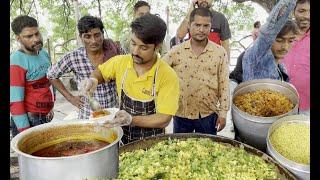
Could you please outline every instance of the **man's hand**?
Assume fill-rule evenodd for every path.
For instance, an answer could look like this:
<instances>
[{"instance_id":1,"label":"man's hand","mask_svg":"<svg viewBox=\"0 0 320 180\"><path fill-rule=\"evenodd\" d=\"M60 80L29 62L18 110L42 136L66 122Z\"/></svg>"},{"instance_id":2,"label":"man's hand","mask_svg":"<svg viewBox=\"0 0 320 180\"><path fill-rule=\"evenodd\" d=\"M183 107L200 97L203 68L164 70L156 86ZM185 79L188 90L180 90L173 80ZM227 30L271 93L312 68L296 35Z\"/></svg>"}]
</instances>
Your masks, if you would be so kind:
<instances>
[{"instance_id":1,"label":"man's hand","mask_svg":"<svg viewBox=\"0 0 320 180\"><path fill-rule=\"evenodd\" d=\"M82 96L71 96L71 97L67 99L70 103L80 109L84 106L84 103L82 99Z\"/></svg>"},{"instance_id":2,"label":"man's hand","mask_svg":"<svg viewBox=\"0 0 320 180\"><path fill-rule=\"evenodd\" d=\"M83 79L85 80L81 81L80 86L80 90L82 95L92 95L93 93L96 89L98 85L98 80L94 78L86 78L88 79Z\"/></svg>"},{"instance_id":3,"label":"man's hand","mask_svg":"<svg viewBox=\"0 0 320 180\"><path fill-rule=\"evenodd\" d=\"M215 128L216 126L217 132L218 132L222 130L222 128L223 130L226 124L226 119L221 117L218 117L216 123Z\"/></svg>"},{"instance_id":4,"label":"man's hand","mask_svg":"<svg viewBox=\"0 0 320 180\"><path fill-rule=\"evenodd\" d=\"M121 111L118 111L115 115L114 119L111 122L115 124L124 125L130 125L132 121L132 117L129 113L124 110L119 110Z\"/></svg>"}]
</instances>

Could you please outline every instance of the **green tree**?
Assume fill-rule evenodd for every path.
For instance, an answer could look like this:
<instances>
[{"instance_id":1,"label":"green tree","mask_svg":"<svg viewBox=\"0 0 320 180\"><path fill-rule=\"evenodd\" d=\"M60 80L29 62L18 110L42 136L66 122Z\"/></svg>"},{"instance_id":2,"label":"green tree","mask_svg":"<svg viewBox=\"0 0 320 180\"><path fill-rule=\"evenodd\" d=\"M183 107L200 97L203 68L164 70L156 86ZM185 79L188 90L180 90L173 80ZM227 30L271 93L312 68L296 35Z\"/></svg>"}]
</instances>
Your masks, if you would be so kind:
<instances>
[{"instance_id":1,"label":"green tree","mask_svg":"<svg viewBox=\"0 0 320 180\"><path fill-rule=\"evenodd\" d=\"M39 24L43 35L45 36L45 40L49 38L51 43L51 49L56 46L65 42L70 42L59 48L55 49L62 54L73 49L77 46L76 41L71 41L69 40L76 37L76 25L77 21L75 17L75 10L73 6L73 0L11 0L10 7L10 20L19 15L23 14L27 14L34 17L39 21L41 19L45 19L44 24ZM108 37L118 41L129 29L130 22L132 21L133 12L133 6L138 0L112 0L107 1L97 0L78 0L79 4L79 11L81 16L94 12L95 14L99 13L102 17ZM247 3L241 3L247 0L215 0L212 8L225 14L229 22L233 37L238 31L245 30L249 30L254 20L252 19L253 7ZM173 23L180 23L183 17L185 16L190 3L190 0L148 0L152 7L151 12L165 12L167 6L169 7L170 11L169 25ZM10 51L17 50L18 46L15 40L12 31L10 34ZM262 4L267 2L267 0L260 0ZM258 0L251 0L257 2ZM60 56L58 55L56 59Z\"/></svg>"}]
</instances>

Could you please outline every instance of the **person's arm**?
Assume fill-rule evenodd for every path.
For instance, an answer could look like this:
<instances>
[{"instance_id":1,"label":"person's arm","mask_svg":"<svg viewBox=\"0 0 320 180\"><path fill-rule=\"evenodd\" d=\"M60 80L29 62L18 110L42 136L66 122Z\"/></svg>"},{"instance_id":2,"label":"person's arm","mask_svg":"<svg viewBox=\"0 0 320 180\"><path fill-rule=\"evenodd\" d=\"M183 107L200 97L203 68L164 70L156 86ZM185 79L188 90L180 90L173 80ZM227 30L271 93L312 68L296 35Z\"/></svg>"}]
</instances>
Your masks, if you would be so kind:
<instances>
[{"instance_id":1,"label":"person's arm","mask_svg":"<svg viewBox=\"0 0 320 180\"><path fill-rule=\"evenodd\" d=\"M261 57L265 56L270 49L276 38L278 34L288 19L290 14L294 8L297 0L280 0L274 7L271 12L268 18L266 23L262 26L260 30L259 35L250 48L246 52L243 58L243 80L245 81L253 79L254 75L254 71L258 68L259 64L264 64L273 63L275 62L262 62L261 60L269 61L271 59L261 58Z\"/></svg>"},{"instance_id":2,"label":"person's arm","mask_svg":"<svg viewBox=\"0 0 320 180\"><path fill-rule=\"evenodd\" d=\"M113 79L115 79L116 73L115 69L116 63L117 60L119 56L116 56L112 58L100 65L92 72L89 79L85 79L82 83L81 81L82 86L82 90L85 94L90 93L92 94L96 89L99 83L100 84L106 82L108 82Z\"/></svg>"},{"instance_id":3,"label":"person's arm","mask_svg":"<svg viewBox=\"0 0 320 180\"><path fill-rule=\"evenodd\" d=\"M98 67L97 69L96 69L91 73L90 78L93 78L97 80L98 84L101 84L105 82L105 81L100 70ZM108 82L108 80L107 78L106 82Z\"/></svg>"},{"instance_id":4,"label":"person's arm","mask_svg":"<svg viewBox=\"0 0 320 180\"><path fill-rule=\"evenodd\" d=\"M218 89L219 95L218 93L219 101L220 105L218 113L218 117L216 125L217 131L221 131L225 126L226 124L226 120L227 112L229 109L230 104L229 101L229 78L228 73L229 75L229 69L227 61L227 55L225 51L223 57L221 60L220 60L218 72L218 85L219 83Z\"/></svg>"},{"instance_id":5,"label":"person's arm","mask_svg":"<svg viewBox=\"0 0 320 180\"><path fill-rule=\"evenodd\" d=\"M227 61L228 59L228 65L230 62L230 43L229 41L231 37L231 33L228 21L226 17L222 14L220 15L222 16L221 19L222 19L221 24L221 41L220 41L222 46L223 46L226 51L228 55Z\"/></svg>"},{"instance_id":6,"label":"person's arm","mask_svg":"<svg viewBox=\"0 0 320 180\"><path fill-rule=\"evenodd\" d=\"M167 45L167 43L165 39L162 43L160 50L160 56L162 57L166 55L168 53L169 49Z\"/></svg>"},{"instance_id":7,"label":"person's arm","mask_svg":"<svg viewBox=\"0 0 320 180\"><path fill-rule=\"evenodd\" d=\"M186 35L188 32L188 27L190 15L192 11L193 9L194 11L194 4L192 3L188 10L187 14L179 26L177 30L176 37L177 37L179 41L183 39Z\"/></svg>"},{"instance_id":8,"label":"person's arm","mask_svg":"<svg viewBox=\"0 0 320 180\"><path fill-rule=\"evenodd\" d=\"M133 116L132 119L132 125L147 128L164 128L169 124L172 117L172 115L163 114L159 113L154 114L145 116Z\"/></svg>"},{"instance_id":9,"label":"person's arm","mask_svg":"<svg viewBox=\"0 0 320 180\"><path fill-rule=\"evenodd\" d=\"M67 99L70 103L78 108L82 108L83 104L83 101L81 100L81 96L75 96L69 92L59 78L64 74L68 73L72 71L72 64L70 59L69 56L65 55L67 56L62 57L58 62L54 64L49 68L47 73L47 77L50 81L53 86Z\"/></svg>"},{"instance_id":10,"label":"person's arm","mask_svg":"<svg viewBox=\"0 0 320 180\"><path fill-rule=\"evenodd\" d=\"M80 109L81 108L83 107L83 101L81 100L81 96L75 96L69 92L61 81L60 79L51 79L50 81L53 86L64 96L67 100L68 101L73 105Z\"/></svg>"},{"instance_id":11,"label":"person's arm","mask_svg":"<svg viewBox=\"0 0 320 180\"><path fill-rule=\"evenodd\" d=\"M167 61L168 65L172 67L173 64L174 52L176 50L172 49L170 50L169 50L167 54L164 56L160 58L163 59L166 63Z\"/></svg>"},{"instance_id":12,"label":"person's arm","mask_svg":"<svg viewBox=\"0 0 320 180\"><path fill-rule=\"evenodd\" d=\"M17 59L13 59L15 60L11 60L10 69L10 113L12 114L12 118L19 132L21 132L24 130L28 129L30 126L24 102L25 87L26 73L26 69L23 67L19 65L19 60Z\"/></svg>"},{"instance_id":13,"label":"person's arm","mask_svg":"<svg viewBox=\"0 0 320 180\"><path fill-rule=\"evenodd\" d=\"M226 51L228 56L227 57L228 65L230 61L230 48L229 39L228 39L221 41L222 48L223 46Z\"/></svg>"}]
</instances>

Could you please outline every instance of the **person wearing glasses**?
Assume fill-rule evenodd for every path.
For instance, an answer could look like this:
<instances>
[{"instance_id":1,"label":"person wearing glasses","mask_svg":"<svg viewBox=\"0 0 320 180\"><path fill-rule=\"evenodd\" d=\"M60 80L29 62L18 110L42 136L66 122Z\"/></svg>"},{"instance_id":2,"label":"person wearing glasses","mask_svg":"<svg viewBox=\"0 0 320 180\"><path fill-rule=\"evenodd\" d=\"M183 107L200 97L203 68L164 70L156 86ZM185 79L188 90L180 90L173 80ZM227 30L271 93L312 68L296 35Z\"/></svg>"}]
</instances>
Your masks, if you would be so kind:
<instances>
[{"instance_id":1,"label":"person wearing glasses","mask_svg":"<svg viewBox=\"0 0 320 180\"><path fill-rule=\"evenodd\" d=\"M122 53L121 49L110 39L105 39L103 32L104 27L100 18L88 15L82 17L77 24L80 39L81 39L83 46L67 53L50 68L47 73L47 77L54 86L71 104L79 108L78 119L88 119L92 111L90 107L88 97L74 95L66 88L59 78L67 73L73 72L77 83L78 89L81 89L81 81L89 77L92 72L101 64L105 63L109 58ZM111 81L107 83L99 84L96 90L92 93L93 98L97 99L102 108L108 108L117 107L118 104L115 81Z\"/></svg>"}]
</instances>

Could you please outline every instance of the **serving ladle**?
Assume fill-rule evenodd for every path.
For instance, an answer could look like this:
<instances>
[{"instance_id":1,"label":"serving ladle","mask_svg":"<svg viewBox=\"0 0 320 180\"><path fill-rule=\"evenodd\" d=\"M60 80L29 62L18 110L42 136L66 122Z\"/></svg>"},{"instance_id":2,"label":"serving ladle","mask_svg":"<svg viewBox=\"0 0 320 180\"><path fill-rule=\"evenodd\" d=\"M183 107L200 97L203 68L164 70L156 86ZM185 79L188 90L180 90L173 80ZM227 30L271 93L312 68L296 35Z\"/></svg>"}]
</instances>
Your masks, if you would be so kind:
<instances>
[{"instance_id":1,"label":"serving ladle","mask_svg":"<svg viewBox=\"0 0 320 180\"><path fill-rule=\"evenodd\" d=\"M100 103L95 99L88 93L87 95L88 97L90 106L93 111L98 111L102 110Z\"/></svg>"}]
</instances>

